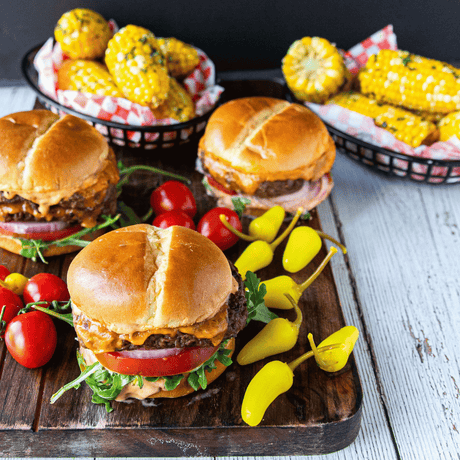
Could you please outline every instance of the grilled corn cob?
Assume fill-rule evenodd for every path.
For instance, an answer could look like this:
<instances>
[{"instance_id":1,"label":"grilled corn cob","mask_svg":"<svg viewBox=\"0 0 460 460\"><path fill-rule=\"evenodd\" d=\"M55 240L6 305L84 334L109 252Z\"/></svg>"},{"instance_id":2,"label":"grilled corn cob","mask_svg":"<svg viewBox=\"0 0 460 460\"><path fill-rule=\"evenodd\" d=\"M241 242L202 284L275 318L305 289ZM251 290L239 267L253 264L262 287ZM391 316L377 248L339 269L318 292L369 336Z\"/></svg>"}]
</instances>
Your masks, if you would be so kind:
<instances>
[{"instance_id":1,"label":"grilled corn cob","mask_svg":"<svg viewBox=\"0 0 460 460\"><path fill-rule=\"evenodd\" d=\"M171 76L170 85L170 89L167 100L157 107L151 109L156 119L172 118L180 122L184 122L189 120L195 116L195 108L191 95Z\"/></svg>"},{"instance_id":2,"label":"grilled corn cob","mask_svg":"<svg viewBox=\"0 0 460 460\"><path fill-rule=\"evenodd\" d=\"M334 45L324 38L314 37L305 37L294 42L290 47L286 55L282 61L282 70L288 86L298 100L323 103L338 91L341 86L345 83L347 76L347 70L344 64L342 57Z\"/></svg>"},{"instance_id":3,"label":"grilled corn cob","mask_svg":"<svg viewBox=\"0 0 460 460\"><path fill-rule=\"evenodd\" d=\"M108 42L112 36L111 30L106 20L99 14L89 9L81 8L77 8L63 14L57 23L54 33L56 41L60 44L62 51L72 59L96 59L103 56Z\"/></svg>"},{"instance_id":4,"label":"grilled corn cob","mask_svg":"<svg viewBox=\"0 0 460 460\"><path fill-rule=\"evenodd\" d=\"M409 111L401 108L378 102L358 93L341 93L328 101L327 103L333 103L366 116L373 118L375 125L383 128L390 132L399 140L415 148L423 143L428 145L437 140L439 133L435 125L429 121L425 120Z\"/></svg>"},{"instance_id":5,"label":"grilled corn cob","mask_svg":"<svg viewBox=\"0 0 460 460\"><path fill-rule=\"evenodd\" d=\"M64 90L74 90L79 92L106 96L123 97L123 95L116 85L106 67L99 62L86 60L66 60L58 71L58 88Z\"/></svg>"},{"instance_id":6,"label":"grilled corn cob","mask_svg":"<svg viewBox=\"0 0 460 460\"><path fill-rule=\"evenodd\" d=\"M128 99L139 104L157 107L166 100L169 92L170 78L168 74L164 57L160 50L158 43L153 33L143 27L128 25L114 35L108 44L105 56L105 61L110 72L117 85Z\"/></svg>"},{"instance_id":7,"label":"grilled corn cob","mask_svg":"<svg viewBox=\"0 0 460 460\"><path fill-rule=\"evenodd\" d=\"M449 64L415 55L405 51L382 50L377 54L371 56L366 65L359 73L359 80L362 93L381 101L411 109L431 112L448 113L460 109L460 71Z\"/></svg>"},{"instance_id":8,"label":"grilled corn cob","mask_svg":"<svg viewBox=\"0 0 460 460\"><path fill-rule=\"evenodd\" d=\"M438 126L440 133L440 140L445 141L449 140L454 134L460 140L460 113L458 110L457 112L453 112L444 117L438 124Z\"/></svg>"},{"instance_id":9,"label":"grilled corn cob","mask_svg":"<svg viewBox=\"0 0 460 460\"><path fill-rule=\"evenodd\" d=\"M162 52L166 59L166 64L170 75L176 78L184 77L191 73L194 68L198 65L200 61L198 51L193 47L173 37L168 38L159 38L157 39Z\"/></svg>"}]
</instances>

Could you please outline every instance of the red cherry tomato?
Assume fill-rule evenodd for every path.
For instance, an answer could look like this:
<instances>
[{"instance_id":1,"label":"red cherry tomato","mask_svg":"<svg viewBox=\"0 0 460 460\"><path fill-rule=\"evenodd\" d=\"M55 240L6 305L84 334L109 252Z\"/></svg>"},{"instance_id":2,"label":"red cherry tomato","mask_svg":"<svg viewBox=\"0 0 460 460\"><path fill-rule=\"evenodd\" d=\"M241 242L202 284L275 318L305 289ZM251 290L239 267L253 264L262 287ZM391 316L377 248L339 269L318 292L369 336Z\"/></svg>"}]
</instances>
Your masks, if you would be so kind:
<instances>
[{"instance_id":1,"label":"red cherry tomato","mask_svg":"<svg viewBox=\"0 0 460 460\"><path fill-rule=\"evenodd\" d=\"M241 232L242 230L242 224L236 212L224 207L216 207L207 212L200 220L197 227L197 231L206 236L218 246L222 250L226 250L235 244L240 238L234 234L225 227L222 223L219 216L223 213L227 218L228 222L237 230Z\"/></svg>"},{"instance_id":2,"label":"red cherry tomato","mask_svg":"<svg viewBox=\"0 0 460 460\"><path fill-rule=\"evenodd\" d=\"M164 229L169 227L175 225L186 227L195 230L196 228L193 220L189 215L182 211L169 211L159 215L153 220L152 225Z\"/></svg>"},{"instance_id":3,"label":"red cherry tomato","mask_svg":"<svg viewBox=\"0 0 460 460\"><path fill-rule=\"evenodd\" d=\"M81 230L83 228L79 225L75 225L77 226L70 227L60 230L49 232L39 232L23 234L19 234L12 232L6 230L0 227L0 234L11 236L14 236L26 239L34 239L46 241L52 241L64 238L73 234Z\"/></svg>"},{"instance_id":4,"label":"red cherry tomato","mask_svg":"<svg viewBox=\"0 0 460 460\"><path fill-rule=\"evenodd\" d=\"M35 310L18 316L11 320L7 326L5 334L5 343L8 350L14 359L20 364L28 368L35 368L40 367L47 363L51 358L56 348L57 342L57 334L55 326L49 315L43 312Z\"/></svg>"},{"instance_id":5,"label":"red cherry tomato","mask_svg":"<svg viewBox=\"0 0 460 460\"><path fill-rule=\"evenodd\" d=\"M28 280L24 288L23 297L26 304L34 302L45 301L50 302L54 300L59 301L68 301L70 297L66 284L62 279L55 275L47 273L39 273Z\"/></svg>"},{"instance_id":6,"label":"red cherry tomato","mask_svg":"<svg viewBox=\"0 0 460 460\"><path fill-rule=\"evenodd\" d=\"M23 308L23 303L19 296L12 291L4 287L0 287L0 315L4 305L5 309L2 319L8 325L11 320L18 314L19 310ZM0 337L3 337L4 334L1 334Z\"/></svg>"},{"instance_id":7,"label":"red cherry tomato","mask_svg":"<svg viewBox=\"0 0 460 460\"><path fill-rule=\"evenodd\" d=\"M153 191L150 198L150 205L157 216L168 211L182 211L188 214L192 219L195 215L197 210L195 199L190 189L184 184L178 181L171 180L166 182Z\"/></svg>"},{"instance_id":8,"label":"red cherry tomato","mask_svg":"<svg viewBox=\"0 0 460 460\"><path fill-rule=\"evenodd\" d=\"M10 274L10 272L4 265L0 265L0 280L3 281L4 281L6 277Z\"/></svg>"},{"instance_id":9,"label":"red cherry tomato","mask_svg":"<svg viewBox=\"0 0 460 460\"><path fill-rule=\"evenodd\" d=\"M161 356L166 350L140 350L135 352L136 357L130 357L131 352L110 352L98 354L97 358L102 365L110 370L121 374L130 375L141 375L147 377L151 377L180 374L188 372L198 367L202 364L214 354L218 347L189 347L191 348L175 349L168 350L174 354L167 356ZM159 354L159 358L151 357ZM144 358L140 357L143 353L146 357Z\"/></svg>"},{"instance_id":10,"label":"red cherry tomato","mask_svg":"<svg viewBox=\"0 0 460 460\"><path fill-rule=\"evenodd\" d=\"M226 188L215 180L212 176L206 176L206 178L208 182L209 185L229 195L233 195L231 196L237 195L237 192L234 191Z\"/></svg>"}]
</instances>

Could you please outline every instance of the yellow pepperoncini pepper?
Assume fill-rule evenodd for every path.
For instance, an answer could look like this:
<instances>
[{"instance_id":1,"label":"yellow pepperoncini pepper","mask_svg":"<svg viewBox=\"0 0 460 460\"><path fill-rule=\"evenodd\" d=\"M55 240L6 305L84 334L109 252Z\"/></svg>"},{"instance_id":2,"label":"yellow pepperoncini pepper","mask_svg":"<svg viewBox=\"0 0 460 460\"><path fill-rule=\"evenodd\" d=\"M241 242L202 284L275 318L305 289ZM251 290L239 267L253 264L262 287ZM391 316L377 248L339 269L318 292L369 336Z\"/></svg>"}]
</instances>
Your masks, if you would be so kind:
<instances>
[{"instance_id":1,"label":"yellow pepperoncini pepper","mask_svg":"<svg viewBox=\"0 0 460 460\"><path fill-rule=\"evenodd\" d=\"M2 282L0 279L0 285L12 291L18 295L22 295L26 284L29 279L23 275L19 273L12 273L8 274Z\"/></svg>"},{"instance_id":2,"label":"yellow pepperoncini pepper","mask_svg":"<svg viewBox=\"0 0 460 460\"><path fill-rule=\"evenodd\" d=\"M320 251L322 244L321 237L329 240L341 248L343 253L346 254L347 250L342 244L330 236L320 231L307 226L300 226L293 230L290 235L285 248L282 261L284 269L291 273L295 273L301 270L308 265L311 261Z\"/></svg>"},{"instance_id":3,"label":"yellow pepperoncini pepper","mask_svg":"<svg viewBox=\"0 0 460 460\"><path fill-rule=\"evenodd\" d=\"M255 426L260 423L269 405L280 395L287 391L292 387L295 368L310 357L315 356L320 356L320 360L328 372L340 370L345 364L359 335L357 329L353 326L346 326L335 333L323 341L320 345L327 344L304 354L290 363L284 363L278 360L269 362L253 377L247 388L242 402L241 413L243 419L249 426ZM329 359L322 356L326 353L333 356L335 351L339 355L334 359ZM343 364L343 358L345 357L344 350L346 350L346 359ZM343 340L343 342L337 342L337 340ZM342 367L339 370L339 363Z\"/></svg>"},{"instance_id":4,"label":"yellow pepperoncini pepper","mask_svg":"<svg viewBox=\"0 0 460 460\"><path fill-rule=\"evenodd\" d=\"M262 240L271 243L275 238L282 224L285 217L285 209L278 205L271 208L262 215L252 220L248 228L249 235L243 234L233 227L227 220L226 216L222 214L220 215L220 219L226 228L243 240L248 241Z\"/></svg>"},{"instance_id":5,"label":"yellow pepperoncini pepper","mask_svg":"<svg viewBox=\"0 0 460 460\"><path fill-rule=\"evenodd\" d=\"M235 263L235 266L238 270L244 281L247 271L251 271L254 272L267 266L272 262L275 249L286 237L292 230L303 212L303 208L299 208L296 213L291 222L284 232L276 239L271 243L261 240L257 240L248 245L248 246L239 257Z\"/></svg>"},{"instance_id":6,"label":"yellow pepperoncini pepper","mask_svg":"<svg viewBox=\"0 0 460 460\"><path fill-rule=\"evenodd\" d=\"M308 334L308 339L312 348L316 361L320 368L328 372L336 372L342 369L346 364L356 342L359 336L359 332L357 328L353 326L346 326L325 339L319 345L317 350L314 342L312 334Z\"/></svg>"},{"instance_id":7,"label":"yellow pepperoncini pepper","mask_svg":"<svg viewBox=\"0 0 460 460\"><path fill-rule=\"evenodd\" d=\"M295 309L297 316L293 322L281 317L273 319L253 338L246 344L237 356L237 362L241 365L247 365L270 356L287 351L294 347L297 341L301 324L303 319L301 311L294 299L288 294L286 296L292 307Z\"/></svg>"},{"instance_id":8,"label":"yellow pepperoncini pepper","mask_svg":"<svg viewBox=\"0 0 460 460\"><path fill-rule=\"evenodd\" d=\"M302 283L298 284L290 277L286 275L282 275L262 282L266 288L266 293L264 297L265 304L268 308L279 309L291 309L293 305L284 294L288 294L293 298L295 302L298 302L302 294L316 279L323 270L334 254L338 253L337 250L333 245L324 260L310 277Z\"/></svg>"}]
</instances>

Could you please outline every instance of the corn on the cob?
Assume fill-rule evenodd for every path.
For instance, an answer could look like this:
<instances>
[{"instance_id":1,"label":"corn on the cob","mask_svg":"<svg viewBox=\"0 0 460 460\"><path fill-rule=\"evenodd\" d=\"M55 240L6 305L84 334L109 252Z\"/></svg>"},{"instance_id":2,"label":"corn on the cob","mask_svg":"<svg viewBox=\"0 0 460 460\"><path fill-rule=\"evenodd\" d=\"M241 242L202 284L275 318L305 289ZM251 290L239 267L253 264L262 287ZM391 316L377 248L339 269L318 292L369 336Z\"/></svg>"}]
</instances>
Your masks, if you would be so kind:
<instances>
[{"instance_id":1,"label":"corn on the cob","mask_svg":"<svg viewBox=\"0 0 460 460\"><path fill-rule=\"evenodd\" d=\"M460 111L456 111L458 112L453 112L444 117L438 124L438 126L440 133L440 140L445 141L449 140L453 136L457 136L458 139L460 139Z\"/></svg>"},{"instance_id":2,"label":"corn on the cob","mask_svg":"<svg viewBox=\"0 0 460 460\"><path fill-rule=\"evenodd\" d=\"M194 68L198 65L200 61L198 51L193 47L173 37L167 38L157 38L158 42L161 48L162 52L166 59L166 63L170 76L177 78L181 78L186 76L191 73Z\"/></svg>"},{"instance_id":3,"label":"corn on the cob","mask_svg":"<svg viewBox=\"0 0 460 460\"><path fill-rule=\"evenodd\" d=\"M86 60L65 60L58 72L58 88L64 90L74 90L79 92L106 96L123 97L123 95L116 85L106 67L99 62Z\"/></svg>"},{"instance_id":4,"label":"corn on the cob","mask_svg":"<svg viewBox=\"0 0 460 460\"><path fill-rule=\"evenodd\" d=\"M407 110L382 103L376 101L358 93L341 93L328 101L327 103L333 103L366 116L373 118L375 125L383 128L390 132L398 139L415 148L422 144L430 144L437 140L439 133L435 125Z\"/></svg>"},{"instance_id":5,"label":"corn on the cob","mask_svg":"<svg viewBox=\"0 0 460 460\"><path fill-rule=\"evenodd\" d=\"M170 78L168 74L164 57L153 33L143 27L128 25L114 35L108 44L105 56L105 61L109 70L117 85L128 99L139 104L157 107L166 100L169 92Z\"/></svg>"},{"instance_id":6,"label":"corn on the cob","mask_svg":"<svg viewBox=\"0 0 460 460\"><path fill-rule=\"evenodd\" d=\"M171 76L170 85L170 90L166 101L156 108L151 107L151 109L156 119L172 118L180 122L184 122L192 119L195 115L195 106L191 96L182 85L181 85Z\"/></svg>"},{"instance_id":7,"label":"corn on the cob","mask_svg":"<svg viewBox=\"0 0 460 460\"><path fill-rule=\"evenodd\" d=\"M447 113L460 109L460 71L449 64L415 55L405 51L382 50L377 54L371 56L366 65L360 72L358 76L362 93L378 100L410 109L432 112Z\"/></svg>"},{"instance_id":8,"label":"corn on the cob","mask_svg":"<svg viewBox=\"0 0 460 460\"><path fill-rule=\"evenodd\" d=\"M107 21L99 14L89 9L81 8L77 8L63 14L57 23L54 33L56 41L60 44L62 51L72 59L96 59L103 56L108 42L113 35Z\"/></svg>"},{"instance_id":9,"label":"corn on the cob","mask_svg":"<svg viewBox=\"0 0 460 460\"><path fill-rule=\"evenodd\" d=\"M347 70L344 64L342 57L334 45L324 38L316 37L305 37L294 42L290 47L286 55L282 61L282 70L288 86L297 99L310 102L323 103L332 95L334 95L345 82L347 77Z\"/></svg>"}]
</instances>

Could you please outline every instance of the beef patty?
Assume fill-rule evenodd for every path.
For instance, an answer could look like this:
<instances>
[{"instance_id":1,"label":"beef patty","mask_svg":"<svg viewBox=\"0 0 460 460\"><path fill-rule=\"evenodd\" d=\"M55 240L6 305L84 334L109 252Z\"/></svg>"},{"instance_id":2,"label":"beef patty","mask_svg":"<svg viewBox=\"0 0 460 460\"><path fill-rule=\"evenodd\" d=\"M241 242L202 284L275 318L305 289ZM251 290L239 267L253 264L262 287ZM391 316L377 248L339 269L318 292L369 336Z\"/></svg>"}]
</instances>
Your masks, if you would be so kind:
<instances>
[{"instance_id":1,"label":"beef patty","mask_svg":"<svg viewBox=\"0 0 460 460\"><path fill-rule=\"evenodd\" d=\"M18 195L10 199L5 198L4 193L0 191L0 219L6 222L17 222L48 221L51 219L68 222L81 222L91 216L97 217L103 214L108 215L112 215L116 213L117 201L117 191L115 185L110 184L106 190L98 192L90 199L84 197L78 193L73 194L68 200L61 200L58 204L51 206L46 216L38 217L39 213L37 204Z\"/></svg>"}]
</instances>

